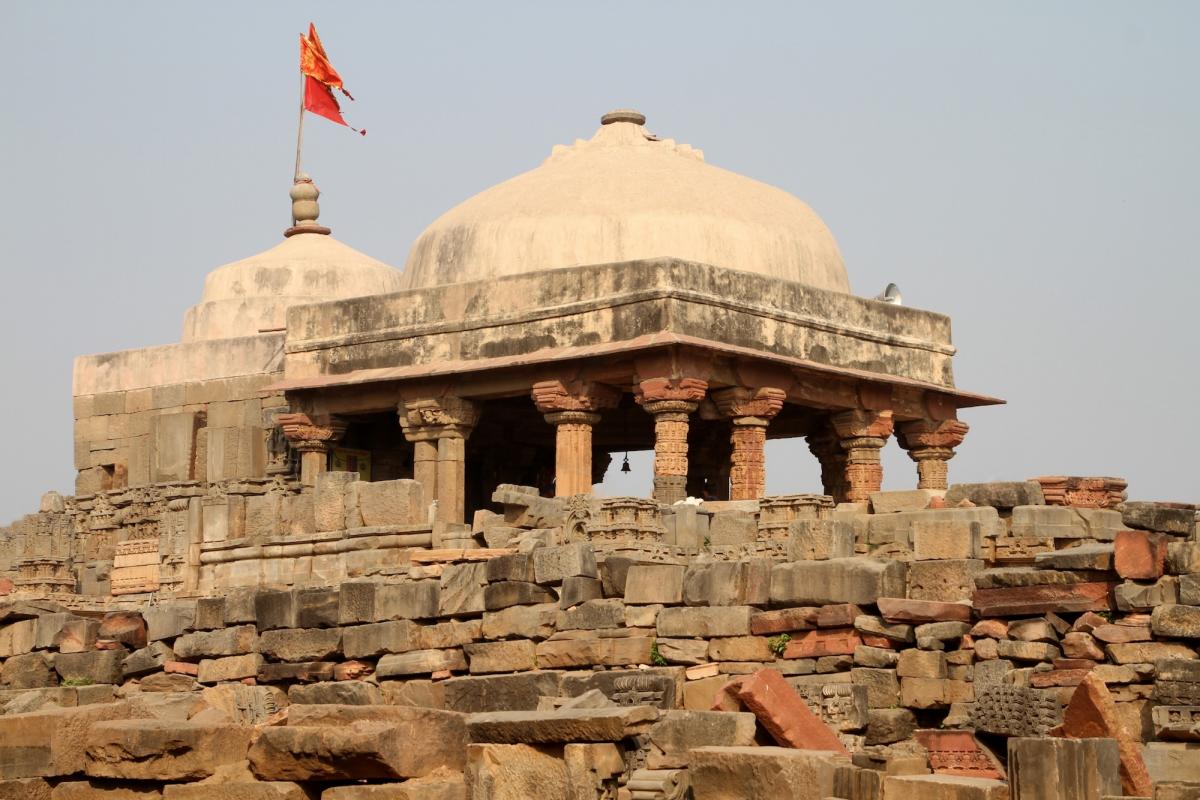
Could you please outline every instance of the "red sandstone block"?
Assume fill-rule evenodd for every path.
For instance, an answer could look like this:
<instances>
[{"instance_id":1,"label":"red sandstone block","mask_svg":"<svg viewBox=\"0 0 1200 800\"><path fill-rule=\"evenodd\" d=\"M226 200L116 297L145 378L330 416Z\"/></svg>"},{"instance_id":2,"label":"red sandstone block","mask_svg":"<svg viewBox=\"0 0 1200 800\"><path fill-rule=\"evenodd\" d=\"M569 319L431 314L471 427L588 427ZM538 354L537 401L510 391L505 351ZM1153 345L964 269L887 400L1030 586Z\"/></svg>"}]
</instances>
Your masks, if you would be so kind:
<instances>
[{"instance_id":1,"label":"red sandstone block","mask_svg":"<svg viewBox=\"0 0 1200 800\"><path fill-rule=\"evenodd\" d=\"M857 617L864 613L859 606L849 603L822 606L819 610L817 616L817 626L823 628L851 627Z\"/></svg>"},{"instance_id":2,"label":"red sandstone block","mask_svg":"<svg viewBox=\"0 0 1200 800\"><path fill-rule=\"evenodd\" d=\"M1056 658L1051 663L1054 669L1059 670L1090 670L1095 667L1097 662L1089 659L1081 658Z\"/></svg>"},{"instance_id":3,"label":"red sandstone block","mask_svg":"<svg viewBox=\"0 0 1200 800\"><path fill-rule=\"evenodd\" d=\"M765 635L804 630L809 630L816 627L818 615L820 609L811 607L796 607L756 613L751 618L750 628L753 635Z\"/></svg>"},{"instance_id":4,"label":"red sandstone block","mask_svg":"<svg viewBox=\"0 0 1200 800\"><path fill-rule=\"evenodd\" d=\"M893 641L882 636L873 634L860 634L863 645L877 648L893 650L896 649L896 643Z\"/></svg>"},{"instance_id":5,"label":"red sandstone block","mask_svg":"<svg viewBox=\"0 0 1200 800\"><path fill-rule=\"evenodd\" d=\"M973 595L973 605L980 616L1023 616L1054 612L1104 611L1115 608L1111 590L1116 584L1105 582L1064 585L1042 585L988 589L977 589Z\"/></svg>"},{"instance_id":6,"label":"red sandstone block","mask_svg":"<svg viewBox=\"0 0 1200 800\"><path fill-rule=\"evenodd\" d=\"M948 730L919 730L914 732L914 738L927 750L931 768L935 774L955 776L1003 780L1005 775L998 760L982 747L971 732Z\"/></svg>"},{"instance_id":7,"label":"red sandstone block","mask_svg":"<svg viewBox=\"0 0 1200 800\"><path fill-rule=\"evenodd\" d=\"M1126 731L1117 713L1115 703L1103 680L1094 674L1089 674L1080 682L1064 712L1064 723L1051 733L1071 739L1095 738L1112 738L1117 740L1120 751L1120 773L1124 795L1148 797L1155 793L1144 759L1141 746Z\"/></svg>"},{"instance_id":8,"label":"red sandstone block","mask_svg":"<svg viewBox=\"0 0 1200 800\"><path fill-rule=\"evenodd\" d=\"M373 672L374 668L370 663L357 660L351 660L337 664L333 668L333 677L335 681L358 680L369 675Z\"/></svg>"},{"instance_id":9,"label":"red sandstone block","mask_svg":"<svg viewBox=\"0 0 1200 800\"><path fill-rule=\"evenodd\" d=\"M801 638L792 640L787 646L784 653L785 659L812 658L834 655L852 655L857 647L864 644L862 637L852 629L819 629L804 634Z\"/></svg>"},{"instance_id":10,"label":"red sandstone block","mask_svg":"<svg viewBox=\"0 0 1200 800\"><path fill-rule=\"evenodd\" d=\"M5 577L0 579L0 595L7 595L14 591L15 587L14 582L9 578Z\"/></svg>"},{"instance_id":11,"label":"red sandstone block","mask_svg":"<svg viewBox=\"0 0 1200 800\"><path fill-rule=\"evenodd\" d=\"M786 681L780 673L771 669L763 669L744 679L737 689L737 696L755 715L763 726L781 746L810 750L832 751L844 755L848 753L835 732L810 710L805 702Z\"/></svg>"},{"instance_id":12,"label":"red sandstone block","mask_svg":"<svg viewBox=\"0 0 1200 800\"><path fill-rule=\"evenodd\" d=\"M1078 686L1091 670L1091 667L1083 669L1056 669L1048 671L1033 672L1029 678L1031 687L1044 688Z\"/></svg>"},{"instance_id":13,"label":"red sandstone block","mask_svg":"<svg viewBox=\"0 0 1200 800\"><path fill-rule=\"evenodd\" d=\"M198 675L198 664L178 661L168 661L163 664L163 671L167 673L175 673L193 676Z\"/></svg>"},{"instance_id":14,"label":"red sandstone block","mask_svg":"<svg viewBox=\"0 0 1200 800\"><path fill-rule=\"evenodd\" d=\"M880 597L876 602L882 616L889 622L922 623L944 621L954 621L969 622L971 618L971 605L959 603Z\"/></svg>"},{"instance_id":15,"label":"red sandstone block","mask_svg":"<svg viewBox=\"0 0 1200 800\"><path fill-rule=\"evenodd\" d=\"M1160 533L1138 530L1123 530L1117 532L1114 543L1114 568L1119 576L1129 579L1156 579L1164 574L1167 551L1168 538Z\"/></svg>"},{"instance_id":16,"label":"red sandstone block","mask_svg":"<svg viewBox=\"0 0 1200 800\"><path fill-rule=\"evenodd\" d=\"M133 650L140 649L147 646L147 625L141 614L133 611L119 611L106 614L99 627L97 634L98 640L117 642Z\"/></svg>"}]
</instances>

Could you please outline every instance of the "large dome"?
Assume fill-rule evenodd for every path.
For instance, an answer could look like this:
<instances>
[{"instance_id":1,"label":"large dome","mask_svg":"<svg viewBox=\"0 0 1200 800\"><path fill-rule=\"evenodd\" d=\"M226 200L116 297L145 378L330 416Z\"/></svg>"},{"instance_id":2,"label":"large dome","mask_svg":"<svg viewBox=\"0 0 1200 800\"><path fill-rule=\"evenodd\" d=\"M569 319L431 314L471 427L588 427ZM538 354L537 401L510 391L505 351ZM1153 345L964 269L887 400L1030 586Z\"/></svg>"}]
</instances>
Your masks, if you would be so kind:
<instances>
[{"instance_id":1,"label":"large dome","mask_svg":"<svg viewBox=\"0 0 1200 800\"><path fill-rule=\"evenodd\" d=\"M342 243L331 236L328 229L317 225L317 189L308 181L295 184L292 191L294 226L287 231L284 241L257 255L219 267L206 277L201 303L188 310L184 321L183 342L248 336L284 328L286 321L286 309L292 305L395 292L401 289L401 272Z\"/></svg>"},{"instance_id":2,"label":"large dome","mask_svg":"<svg viewBox=\"0 0 1200 800\"><path fill-rule=\"evenodd\" d=\"M403 276L404 288L418 288L566 267L660 257L673 257L771 276L835 291L850 292L842 256L829 229L809 206L785 191L705 163L700 150L649 134L641 113L624 111L607 113L593 139L557 147L542 165L482 192L440 216L414 242Z\"/></svg>"}]
</instances>

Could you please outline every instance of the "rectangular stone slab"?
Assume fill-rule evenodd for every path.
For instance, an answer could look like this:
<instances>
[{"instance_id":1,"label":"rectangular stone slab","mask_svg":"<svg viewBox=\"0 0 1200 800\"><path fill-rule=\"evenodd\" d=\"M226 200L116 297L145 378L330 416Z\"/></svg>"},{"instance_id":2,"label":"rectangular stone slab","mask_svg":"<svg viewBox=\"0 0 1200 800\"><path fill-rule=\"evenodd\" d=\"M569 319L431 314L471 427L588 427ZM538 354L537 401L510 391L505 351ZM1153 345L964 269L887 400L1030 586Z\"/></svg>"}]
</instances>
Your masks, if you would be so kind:
<instances>
[{"instance_id":1,"label":"rectangular stone slab","mask_svg":"<svg viewBox=\"0 0 1200 800\"><path fill-rule=\"evenodd\" d=\"M1092 582L1067 585L1043 585L988 589L976 589L971 602L979 616L1021 616L1048 613L1113 610L1112 590L1115 584L1106 582Z\"/></svg>"},{"instance_id":2,"label":"rectangular stone slab","mask_svg":"<svg viewBox=\"0 0 1200 800\"><path fill-rule=\"evenodd\" d=\"M570 709L551 712L534 712L516 711L487 713L471 715L467 720L468 735L473 743L521 743L616 742L641 729L658 718L658 710L644 705L611 709Z\"/></svg>"}]
</instances>

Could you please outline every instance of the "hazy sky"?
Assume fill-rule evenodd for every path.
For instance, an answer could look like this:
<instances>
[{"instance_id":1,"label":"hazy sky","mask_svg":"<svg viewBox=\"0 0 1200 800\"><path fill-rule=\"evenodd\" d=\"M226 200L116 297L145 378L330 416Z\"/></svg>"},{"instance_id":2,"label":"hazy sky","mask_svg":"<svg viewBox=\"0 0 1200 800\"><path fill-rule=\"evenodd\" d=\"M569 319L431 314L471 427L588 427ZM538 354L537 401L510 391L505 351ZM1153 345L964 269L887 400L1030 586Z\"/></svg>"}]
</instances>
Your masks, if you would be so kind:
<instances>
[{"instance_id":1,"label":"hazy sky","mask_svg":"<svg viewBox=\"0 0 1200 800\"><path fill-rule=\"evenodd\" d=\"M490 185L541 163L553 145L591 136L603 111L628 105L647 113L649 129L703 149L709 162L785 188L810 203L831 227L843 250L854 292L873 297L889 280L900 284L906 303L953 317L958 386L1008 399L1009 406L964 411L972 430L951 466L951 481L1014 479L1057 473L1125 476L1135 498L1198 501L1198 271L1200 2L965 2L916 3L303 3L6 3L0 58L9 93L2 114L3 283L0 292L0 419L5 427L0 522L36 509L41 491L73 487L70 362L73 356L178 341L184 311L198 300L206 272L276 244L287 223L298 95L297 34L313 19L356 101L346 111L351 123L369 129L365 140L320 119L308 125L306 167L322 189L322 220L345 242L399 268L417 234L442 211ZM768 449L769 491L813 490L817 467L801 442ZM915 469L892 444L885 459L889 488L915 486ZM606 486L607 492L648 490L645 457L635 457L637 483Z\"/></svg>"}]
</instances>

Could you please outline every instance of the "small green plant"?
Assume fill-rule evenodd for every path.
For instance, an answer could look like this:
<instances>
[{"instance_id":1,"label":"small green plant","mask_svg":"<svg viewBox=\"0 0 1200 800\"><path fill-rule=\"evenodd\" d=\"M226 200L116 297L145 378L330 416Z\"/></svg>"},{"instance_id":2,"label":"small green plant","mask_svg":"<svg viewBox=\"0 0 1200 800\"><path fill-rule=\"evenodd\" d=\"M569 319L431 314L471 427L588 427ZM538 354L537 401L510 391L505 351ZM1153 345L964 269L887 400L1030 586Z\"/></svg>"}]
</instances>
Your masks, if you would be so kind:
<instances>
[{"instance_id":1,"label":"small green plant","mask_svg":"<svg viewBox=\"0 0 1200 800\"><path fill-rule=\"evenodd\" d=\"M768 646L771 652L778 658L782 658L787 646L791 639L789 633L783 633L768 638Z\"/></svg>"},{"instance_id":2,"label":"small green plant","mask_svg":"<svg viewBox=\"0 0 1200 800\"><path fill-rule=\"evenodd\" d=\"M68 678L63 681L61 685L69 687L89 686L94 684L94 681L88 678Z\"/></svg>"},{"instance_id":3,"label":"small green plant","mask_svg":"<svg viewBox=\"0 0 1200 800\"><path fill-rule=\"evenodd\" d=\"M667 666L668 662L660 653L657 641L652 643L650 655L650 661L653 666Z\"/></svg>"}]
</instances>

